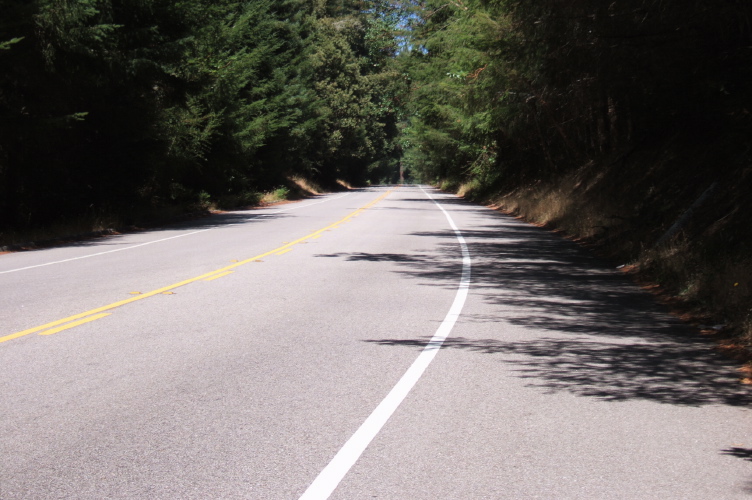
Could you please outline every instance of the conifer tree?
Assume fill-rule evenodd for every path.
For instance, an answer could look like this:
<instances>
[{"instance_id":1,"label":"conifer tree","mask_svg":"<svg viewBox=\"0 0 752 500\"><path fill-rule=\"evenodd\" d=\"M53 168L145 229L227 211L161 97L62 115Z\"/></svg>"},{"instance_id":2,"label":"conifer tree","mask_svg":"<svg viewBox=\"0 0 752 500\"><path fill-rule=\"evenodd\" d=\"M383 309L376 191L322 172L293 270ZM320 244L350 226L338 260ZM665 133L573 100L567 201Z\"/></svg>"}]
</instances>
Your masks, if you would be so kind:
<instances>
[{"instance_id":1,"label":"conifer tree","mask_svg":"<svg viewBox=\"0 0 752 500\"><path fill-rule=\"evenodd\" d=\"M292 173L305 173L329 182L340 177L363 181L392 177L397 161L397 94L401 92L394 65L388 24L382 12L367 3L348 0L218 0L184 0L0 0L4 15L0 21L0 157L1 227L20 227L48 224L87 213L137 213L168 205L185 205L209 199L250 200L252 192L275 186Z\"/></svg>"}]
</instances>

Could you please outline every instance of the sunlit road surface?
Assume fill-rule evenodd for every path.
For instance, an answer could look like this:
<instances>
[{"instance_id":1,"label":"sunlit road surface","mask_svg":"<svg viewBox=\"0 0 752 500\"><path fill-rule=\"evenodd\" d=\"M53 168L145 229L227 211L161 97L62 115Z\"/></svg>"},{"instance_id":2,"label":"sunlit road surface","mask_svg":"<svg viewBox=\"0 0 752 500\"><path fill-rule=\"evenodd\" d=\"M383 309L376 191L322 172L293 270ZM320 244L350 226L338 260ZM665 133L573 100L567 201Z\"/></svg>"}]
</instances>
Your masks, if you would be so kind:
<instances>
[{"instance_id":1,"label":"sunlit road surface","mask_svg":"<svg viewBox=\"0 0 752 500\"><path fill-rule=\"evenodd\" d=\"M752 494L752 396L734 368L614 270L557 236L498 213L419 186L391 186L328 195L266 209L232 212L161 229L94 239L54 248L0 255L0 499L86 498L403 499L649 498L704 499L747 498Z\"/></svg>"}]
</instances>

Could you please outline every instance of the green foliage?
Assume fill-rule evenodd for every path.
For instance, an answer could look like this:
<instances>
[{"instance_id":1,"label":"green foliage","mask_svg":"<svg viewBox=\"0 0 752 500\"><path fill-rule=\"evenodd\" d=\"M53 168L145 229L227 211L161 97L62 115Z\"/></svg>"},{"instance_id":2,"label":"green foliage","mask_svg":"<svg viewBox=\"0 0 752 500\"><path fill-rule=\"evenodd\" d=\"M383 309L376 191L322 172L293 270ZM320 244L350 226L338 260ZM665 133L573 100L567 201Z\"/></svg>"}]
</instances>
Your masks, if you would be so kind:
<instances>
[{"instance_id":1,"label":"green foliage","mask_svg":"<svg viewBox=\"0 0 752 500\"><path fill-rule=\"evenodd\" d=\"M484 172L489 162L493 163L497 144L495 117L489 104L498 100L495 96L496 90L487 75L495 71L501 63L492 49L495 41L494 36L499 24L482 11L472 11L460 4L428 3L423 22L415 29L418 48L403 56L403 63L413 82L411 103L413 114L405 131L406 164L418 171L424 181L450 177L458 180L478 172Z\"/></svg>"},{"instance_id":2,"label":"green foliage","mask_svg":"<svg viewBox=\"0 0 752 500\"><path fill-rule=\"evenodd\" d=\"M23 37L18 37L4 42L0 42L0 50L10 50L11 46L23 40Z\"/></svg>"},{"instance_id":3,"label":"green foliage","mask_svg":"<svg viewBox=\"0 0 752 500\"><path fill-rule=\"evenodd\" d=\"M352 183L398 182L400 170L426 182L441 179L474 186L476 192L506 183L524 183L564 174L580 165L622 154L658 136L712 136L727 143L729 158L747 158L751 149L748 105L752 70L750 2L660 2L641 0L559 2L554 0L367 0L31 0L0 0L0 227L24 228L86 213L200 202L203 191L214 200L240 199L282 184L284 178L299 173L326 184L340 178ZM686 182L702 182L712 174L704 171Z\"/></svg>"},{"instance_id":4,"label":"green foliage","mask_svg":"<svg viewBox=\"0 0 752 500\"><path fill-rule=\"evenodd\" d=\"M615 2L584 0L563 3L551 0L470 0L459 2L424 1L421 10L414 10L409 53L401 54L403 67L412 80L411 116L406 128L406 161L426 180L448 177L459 180L478 179L485 185L534 181L559 175L579 166L675 134L713 137L720 129L737 142L731 147L743 157L749 145L749 120L743 119L744 101L751 97L748 82L752 74L751 28L752 6L749 2L655 2L651 0L626 0Z\"/></svg>"},{"instance_id":5,"label":"green foliage","mask_svg":"<svg viewBox=\"0 0 752 500\"><path fill-rule=\"evenodd\" d=\"M402 91L392 63L394 50L389 21L378 8L364 10L362 1L193 0L0 0L3 16L0 20L0 207L0 228L42 225L93 211L130 211L132 207L203 203L207 200L244 200L294 174L314 175L327 182L341 177L355 183L376 174L371 167L377 161L386 169L395 167L398 110L393 99Z\"/></svg>"},{"instance_id":6,"label":"green foliage","mask_svg":"<svg viewBox=\"0 0 752 500\"><path fill-rule=\"evenodd\" d=\"M283 200L287 199L287 198L289 194L289 190L288 188L283 186L274 190L273 194L276 199Z\"/></svg>"}]
</instances>

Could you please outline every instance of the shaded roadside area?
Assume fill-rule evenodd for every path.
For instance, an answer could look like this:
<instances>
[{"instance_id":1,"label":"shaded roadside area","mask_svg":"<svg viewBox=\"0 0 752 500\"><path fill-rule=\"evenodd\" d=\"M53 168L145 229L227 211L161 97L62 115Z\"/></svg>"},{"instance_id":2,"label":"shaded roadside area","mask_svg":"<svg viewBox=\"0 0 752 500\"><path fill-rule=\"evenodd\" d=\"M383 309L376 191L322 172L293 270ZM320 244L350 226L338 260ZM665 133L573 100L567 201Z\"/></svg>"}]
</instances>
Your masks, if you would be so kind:
<instances>
[{"instance_id":1,"label":"shaded roadside area","mask_svg":"<svg viewBox=\"0 0 752 500\"><path fill-rule=\"evenodd\" d=\"M571 242L547 231L502 214L489 212L456 199L441 199L441 204L454 205L464 223L461 228L473 258L471 294L485 303L484 314L465 311L459 321L467 325L478 323L497 325L495 338L449 337L443 349L459 349L498 357L516 376L526 379L529 385L545 391L567 391L581 396L610 401L645 400L669 404L695 406L717 404L740 406L752 403L752 391L740 382L736 364L713 350L714 344L671 315L648 294L629 281L625 276ZM461 270L459 251L453 232L449 230L415 235L446 240L437 248L410 254L386 254L358 253L328 255L350 261L390 261L395 263L395 271L426 286L456 288ZM430 338L369 339L373 344L422 349Z\"/></svg>"},{"instance_id":2,"label":"shaded roadside area","mask_svg":"<svg viewBox=\"0 0 752 500\"><path fill-rule=\"evenodd\" d=\"M184 220L154 225L142 228L133 226L125 228L109 229L81 234L73 234L61 237L44 240L4 246L0 246L0 252L31 251L53 247L81 247L111 245L118 245L120 238L124 235L136 233L148 234L153 232L203 230L238 224L245 224L273 218L281 218L286 215L282 213L265 213L259 210L246 210L240 211L197 215Z\"/></svg>"},{"instance_id":3,"label":"shaded roadside area","mask_svg":"<svg viewBox=\"0 0 752 500\"><path fill-rule=\"evenodd\" d=\"M461 337L449 337L443 345L442 349L461 349L488 355L498 355L501 362L509 364L516 375L529 381L529 385L549 391L567 391L581 396L592 397L608 401L645 400L661 403L696 406L711 404L745 406L752 403L750 391L729 376L730 364L710 351L707 344L666 340L659 343L638 343L620 344L583 337L569 339L545 338L528 341L505 342L494 339L472 339ZM410 347L422 349L431 338L407 339L376 339L367 341L380 345ZM752 453L744 457L751 461Z\"/></svg>"}]
</instances>

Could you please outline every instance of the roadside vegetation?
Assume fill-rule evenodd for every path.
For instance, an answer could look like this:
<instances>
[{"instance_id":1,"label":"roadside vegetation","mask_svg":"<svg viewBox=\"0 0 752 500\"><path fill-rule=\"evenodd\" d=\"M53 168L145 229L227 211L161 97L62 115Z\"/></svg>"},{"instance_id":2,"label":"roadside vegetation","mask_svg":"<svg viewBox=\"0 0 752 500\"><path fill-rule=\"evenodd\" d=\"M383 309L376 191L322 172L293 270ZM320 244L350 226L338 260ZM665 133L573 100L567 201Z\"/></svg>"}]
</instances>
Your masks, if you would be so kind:
<instances>
[{"instance_id":1,"label":"roadside vegetation","mask_svg":"<svg viewBox=\"0 0 752 500\"><path fill-rule=\"evenodd\" d=\"M407 65L411 80L411 112L403 135L404 165L419 178L563 232L583 242L675 297L701 322L752 344L752 67L752 3L740 1L570 0L424 1L413 17L414 45Z\"/></svg>"},{"instance_id":2,"label":"roadside vegetation","mask_svg":"<svg viewBox=\"0 0 752 500\"><path fill-rule=\"evenodd\" d=\"M392 103L407 89L394 64L396 42L378 1L369 9L354 1L262 0L244 1L224 0L0 0L0 211L0 246L20 234L44 233L54 227L118 226L143 223L215 206L222 208L257 203L263 198L281 199L298 192L292 178L307 178L328 188L339 179L355 184L388 180L398 161L398 111Z\"/></svg>"},{"instance_id":3,"label":"roadside vegetation","mask_svg":"<svg viewBox=\"0 0 752 500\"><path fill-rule=\"evenodd\" d=\"M347 186L415 180L435 184L568 234L683 301L708 323L752 346L752 5L746 0L693 0L686 2L650 0L212 0L0 0L0 245L40 238L51 231L71 234L166 220L183 214L276 202Z\"/></svg>"}]
</instances>

